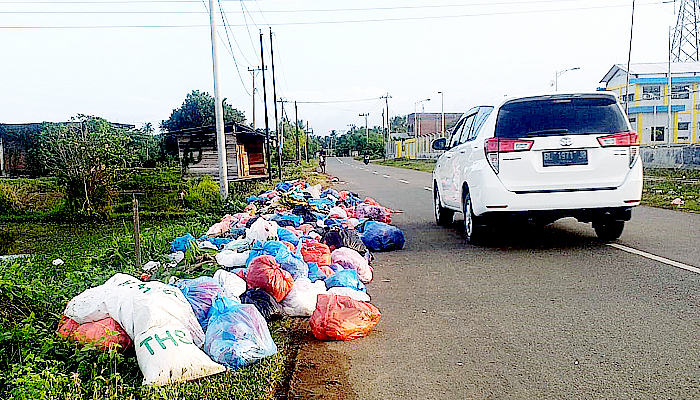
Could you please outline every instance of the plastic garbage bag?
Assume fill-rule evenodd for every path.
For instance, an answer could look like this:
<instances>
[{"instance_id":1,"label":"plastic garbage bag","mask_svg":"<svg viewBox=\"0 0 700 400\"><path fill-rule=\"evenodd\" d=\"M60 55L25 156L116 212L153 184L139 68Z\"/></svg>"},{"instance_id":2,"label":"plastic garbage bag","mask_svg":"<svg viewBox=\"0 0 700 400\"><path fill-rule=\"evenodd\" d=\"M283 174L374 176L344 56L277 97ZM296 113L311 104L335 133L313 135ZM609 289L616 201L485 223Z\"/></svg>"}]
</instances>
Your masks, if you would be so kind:
<instances>
[{"instance_id":1,"label":"plastic garbage bag","mask_svg":"<svg viewBox=\"0 0 700 400\"><path fill-rule=\"evenodd\" d=\"M278 237L280 241L286 241L293 244L293 245L297 246L299 242L299 237L289 230L281 227L277 229L277 237Z\"/></svg>"},{"instance_id":2,"label":"plastic garbage bag","mask_svg":"<svg viewBox=\"0 0 700 400\"><path fill-rule=\"evenodd\" d=\"M248 289L255 288L260 288L264 290L274 297L276 301L281 301L289 292L293 285L294 281L290 273L280 267L280 266L271 255L265 255L254 258L251 262L247 270L246 279Z\"/></svg>"},{"instance_id":3,"label":"plastic garbage bag","mask_svg":"<svg viewBox=\"0 0 700 400\"><path fill-rule=\"evenodd\" d=\"M293 254L288 250L280 250L275 257L275 259L281 267L283 269L290 273L295 282L300 277L308 278L308 266L299 252Z\"/></svg>"},{"instance_id":4,"label":"plastic garbage bag","mask_svg":"<svg viewBox=\"0 0 700 400\"><path fill-rule=\"evenodd\" d=\"M333 294L337 295L350 297L354 299L354 300L368 302L370 301L370 296L366 292L354 289L349 287L339 286L335 286L328 289L327 294Z\"/></svg>"},{"instance_id":5,"label":"plastic garbage bag","mask_svg":"<svg viewBox=\"0 0 700 400\"><path fill-rule=\"evenodd\" d=\"M133 340L138 363L144 377L143 384L155 384L160 385L194 379L224 371L225 367L214 362L198 348L203 344L204 334L188 301L179 289L157 281L143 282L131 276L123 274L116 274L102 285L87 290L72 299L66 307L63 314L79 323L94 322L109 317L115 319Z\"/></svg>"},{"instance_id":6,"label":"plastic garbage bag","mask_svg":"<svg viewBox=\"0 0 700 400\"><path fill-rule=\"evenodd\" d=\"M327 231L324 234L321 241L329 246L331 251L341 247L347 247L353 249L362 255L365 256L368 251L362 239L357 231L335 226L337 227L332 227Z\"/></svg>"},{"instance_id":7,"label":"plastic garbage bag","mask_svg":"<svg viewBox=\"0 0 700 400\"><path fill-rule=\"evenodd\" d=\"M231 250L223 250L215 255L215 258L218 264L224 267L229 268L233 268L245 266L246 262L250 255L251 251L239 252Z\"/></svg>"},{"instance_id":8,"label":"plastic garbage bag","mask_svg":"<svg viewBox=\"0 0 700 400\"><path fill-rule=\"evenodd\" d=\"M276 241L277 237L277 233L278 225L273 221L268 221L263 218L257 218L246 231L246 238L259 241L264 242L271 239Z\"/></svg>"},{"instance_id":9,"label":"plastic garbage bag","mask_svg":"<svg viewBox=\"0 0 700 400\"><path fill-rule=\"evenodd\" d=\"M190 248L190 242L196 240L194 236L188 233L182 236L175 239L171 242L171 253L174 253L180 251L184 252Z\"/></svg>"},{"instance_id":10,"label":"plastic garbage bag","mask_svg":"<svg viewBox=\"0 0 700 400\"><path fill-rule=\"evenodd\" d=\"M233 299L239 299L242 294L247 290L247 285L245 280L234 273L220 269L215 272L213 277L219 284L222 287L224 296Z\"/></svg>"},{"instance_id":11,"label":"plastic garbage bag","mask_svg":"<svg viewBox=\"0 0 700 400\"><path fill-rule=\"evenodd\" d=\"M336 272L324 281L327 289L338 286L351 288L355 290L366 291L366 287L359 279L357 273L354 269L344 269Z\"/></svg>"},{"instance_id":12,"label":"plastic garbage bag","mask_svg":"<svg viewBox=\"0 0 700 400\"><path fill-rule=\"evenodd\" d=\"M390 219L391 214L382 206L365 203L358 203L355 208L355 214L358 219L362 219L365 218L371 220L383 222L391 222L391 217Z\"/></svg>"},{"instance_id":13,"label":"plastic garbage bag","mask_svg":"<svg viewBox=\"0 0 700 400\"><path fill-rule=\"evenodd\" d=\"M375 306L370 303L358 301L349 297L330 294L323 294L318 296L316 309L310 319L310 323L313 335L320 340L350 340L365 336L370 332L379 321L381 317L381 313Z\"/></svg>"},{"instance_id":14,"label":"plastic garbage bag","mask_svg":"<svg viewBox=\"0 0 700 400\"><path fill-rule=\"evenodd\" d=\"M331 252L328 246L324 243L320 243L314 240L308 240L302 244L300 251L304 261L309 262L313 262L319 265L326 265L326 266L331 264Z\"/></svg>"},{"instance_id":15,"label":"plastic garbage bag","mask_svg":"<svg viewBox=\"0 0 700 400\"><path fill-rule=\"evenodd\" d=\"M259 288L252 288L254 289L249 289L240 296L241 302L244 304L251 304L256 307L265 320L272 321L284 318L286 315L283 310L281 305L276 301L274 297L265 291Z\"/></svg>"},{"instance_id":16,"label":"plastic garbage bag","mask_svg":"<svg viewBox=\"0 0 700 400\"><path fill-rule=\"evenodd\" d=\"M361 237L366 246L372 251L386 251L399 250L403 248L405 243L405 237L403 232L394 226L385 223L374 221L368 221L364 224Z\"/></svg>"},{"instance_id":17,"label":"plastic garbage bag","mask_svg":"<svg viewBox=\"0 0 700 400\"><path fill-rule=\"evenodd\" d=\"M209 315L209 327L207 331L203 350L215 361L234 369L251 364L263 358L273 355L277 352L277 347L272 338L265 320L255 306L248 304L239 304L223 296L217 296L212 305Z\"/></svg>"},{"instance_id":18,"label":"plastic garbage bag","mask_svg":"<svg viewBox=\"0 0 700 400\"><path fill-rule=\"evenodd\" d=\"M281 303L284 311L288 316L311 316L316 307L317 295L326 293L326 288L324 282L320 281L313 283L307 278L300 278L295 281L294 285L289 293Z\"/></svg>"},{"instance_id":19,"label":"plastic garbage bag","mask_svg":"<svg viewBox=\"0 0 700 400\"><path fill-rule=\"evenodd\" d=\"M326 270L322 270L317 264L312 262L307 263L309 269L309 273L308 278L311 282L315 282L319 280L325 280L328 275L326 275ZM328 268L326 265L324 268ZM331 270L331 274L333 273Z\"/></svg>"},{"instance_id":20,"label":"plastic garbage bag","mask_svg":"<svg viewBox=\"0 0 700 400\"><path fill-rule=\"evenodd\" d=\"M251 261L255 258L264 255L270 255L274 257L281 251L289 251L289 249L284 243L280 241L274 240L275 241L259 242L255 242L250 253L249 252L248 258L246 261L246 266L249 266Z\"/></svg>"},{"instance_id":21,"label":"plastic garbage bag","mask_svg":"<svg viewBox=\"0 0 700 400\"><path fill-rule=\"evenodd\" d=\"M206 332L207 320L207 315L213 300L217 294L223 294L223 289L219 284L217 280L207 276L203 276L193 279L186 279L177 281L174 285L181 291L191 305L197 319L201 326Z\"/></svg>"},{"instance_id":22,"label":"plastic garbage bag","mask_svg":"<svg viewBox=\"0 0 700 400\"><path fill-rule=\"evenodd\" d=\"M367 283L372 280L372 269L365 258L356 251L346 247L342 247L334 250L331 254L332 263L336 263L341 265L345 268L351 268L357 271L358 277L362 282Z\"/></svg>"},{"instance_id":23,"label":"plastic garbage bag","mask_svg":"<svg viewBox=\"0 0 700 400\"><path fill-rule=\"evenodd\" d=\"M305 193L310 193L311 197L316 199L320 198L321 190L321 184L316 184L318 185L311 186L307 186L304 190Z\"/></svg>"},{"instance_id":24,"label":"plastic garbage bag","mask_svg":"<svg viewBox=\"0 0 700 400\"><path fill-rule=\"evenodd\" d=\"M132 346L133 344L131 339L115 319L109 317L98 321L79 324L66 316L62 316L57 332L60 336L78 341L87 344L92 344L99 348L106 350L113 348L119 351L123 351Z\"/></svg>"}]
</instances>

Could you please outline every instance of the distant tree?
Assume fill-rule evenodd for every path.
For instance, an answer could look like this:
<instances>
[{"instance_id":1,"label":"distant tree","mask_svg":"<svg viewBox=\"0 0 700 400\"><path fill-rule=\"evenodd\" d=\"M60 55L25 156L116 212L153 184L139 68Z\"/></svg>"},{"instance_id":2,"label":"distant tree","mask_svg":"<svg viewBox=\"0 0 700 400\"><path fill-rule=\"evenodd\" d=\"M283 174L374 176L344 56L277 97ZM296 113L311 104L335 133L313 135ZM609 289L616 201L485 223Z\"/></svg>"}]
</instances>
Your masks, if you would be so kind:
<instances>
[{"instance_id":1,"label":"distant tree","mask_svg":"<svg viewBox=\"0 0 700 400\"><path fill-rule=\"evenodd\" d=\"M215 99L208 93L197 90L193 90L191 93L187 94L186 98L181 107L173 110L169 118L161 122L160 129L165 132L171 132L187 128L206 126L215 124ZM245 123L245 114L226 103L225 98L223 102L224 120L225 124L229 122Z\"/></svg>"}]
</instances>

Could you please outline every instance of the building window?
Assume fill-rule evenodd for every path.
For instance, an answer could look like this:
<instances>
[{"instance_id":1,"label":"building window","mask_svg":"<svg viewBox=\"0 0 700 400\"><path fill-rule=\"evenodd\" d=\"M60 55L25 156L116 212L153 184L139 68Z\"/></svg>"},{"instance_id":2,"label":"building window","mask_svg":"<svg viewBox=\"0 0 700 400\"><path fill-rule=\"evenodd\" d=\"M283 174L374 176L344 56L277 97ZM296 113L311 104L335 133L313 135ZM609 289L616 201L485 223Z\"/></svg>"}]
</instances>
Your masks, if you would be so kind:
<instances>
[{"instance_id":1,"label":"building window","mask_svg":"<svg viewBox=\"0 0 700 400\"><path fill-rule=\"evenodd\" d=\"M654 142L661 142L665 141L664 135L665 127L651 127L651 141Z\"/></svg>"},{"instance_id":2,"label":"building window","mask_svg":"<svg viewBox=\"0 0 700 400\"><path fill-rule=\"evenodd\" d=\"M689 122L678 122L678 128L677 128L679 131L682 130L686 131L689 130Z\"/></svg>"},{"instance_id":3,"label":"building window","mask_svg":"<svg viewBox=\"0 0 700 400\"><path fill-rule=\"evenodd\" d=\"M658 85L649 85L647 86L643 86L642 89L642 99L645 100L656 100L660 99L661 87Z\"/></svg>"},{"instance_id":4,"label":"building window","mask_svg":"<svg viewBox=\"0 0 700 400\"><path fill-rule=\"evenodd\" d=\"M689 99L690 89L691 88L687 85L672 85L671 88L671 95L672 99Z\"/></svg>"},{"instance_id":5,"label":"building window","mask_svg":"<svg viewBox=\"0 0 700 400\"><path fill-rule=\"evenodd\" d=\"M622 98L623 102L627 101L628 102L632 102L635 100L635 96L634 93L632 93L625 95L626 94L622 94L620 97Z\"/></svg>"},{"instance_id":6,"label":"building window","mask_svg":"<svg viewBox=\"0 0 700 400\"><path fill-rule=\"evenodd\" d=\"M629 122L631 123L635 123L636 121L636 116L630 116L629 118Z\"/></svg>"}]
</instances>

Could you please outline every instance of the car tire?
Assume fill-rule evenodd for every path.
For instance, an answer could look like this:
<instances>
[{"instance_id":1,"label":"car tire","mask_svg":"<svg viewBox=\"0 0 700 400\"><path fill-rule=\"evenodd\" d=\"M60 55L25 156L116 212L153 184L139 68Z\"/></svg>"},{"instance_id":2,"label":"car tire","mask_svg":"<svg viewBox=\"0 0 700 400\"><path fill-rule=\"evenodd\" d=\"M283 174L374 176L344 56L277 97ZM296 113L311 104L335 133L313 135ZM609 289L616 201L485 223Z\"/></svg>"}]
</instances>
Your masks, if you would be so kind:
<instances>
[{"instance_id":1,"label":"car tire","mask_svg":"<svg viewBox=\"0 0 700 400\"><path fill-rule=\"evenodd\" d=\"M434 190L434 209L435 219L438 226L447 226L453 222L454 211L446 208L442 207L440 199L439 190L437 189L437 185L435 185Z\"/></svg>"},{"instance_id":2,"label":"car tire","mask_svg":"<svg viewBox=\"0 0 700 400\"><path fill-rule=\"evenodd\" d=\"M464 197L463 207L464 217L464 235L466 244L471 244L473 245L481 243L485 234L486 228L478 217L474 215L470 195L468 191Z\"/></svg>"},{"instance_id":3,"label":"car tire","mask_svg":"<svg viewBox=\"0 0 700 400\"><path fill-rule=\"evenodd\" d=\"M604 220L602 221L594 222L593 227L595 231L598 238L604 241L613 241L619 238L623 232L625 221L615 220Z\"/></svg>"}]
</instances>

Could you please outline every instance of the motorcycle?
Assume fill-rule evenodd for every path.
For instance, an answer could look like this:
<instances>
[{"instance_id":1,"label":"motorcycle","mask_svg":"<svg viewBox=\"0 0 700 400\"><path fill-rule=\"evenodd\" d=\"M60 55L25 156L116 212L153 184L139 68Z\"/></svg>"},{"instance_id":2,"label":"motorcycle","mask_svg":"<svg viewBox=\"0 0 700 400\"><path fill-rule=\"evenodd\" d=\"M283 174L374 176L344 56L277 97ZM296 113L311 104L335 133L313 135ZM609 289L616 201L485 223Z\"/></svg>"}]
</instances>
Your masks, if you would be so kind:
<instances>
[{"instance_id":1,"label":"motorcycle","mask_svg":"<svg viewBox=\"0 0 700 400\"><path fill-rule=\"evenodd\" d=\"M370 159L369 155L365 155L363 159L364 164L367 165L369 164Z\"/></svg>"}]
</instances>

